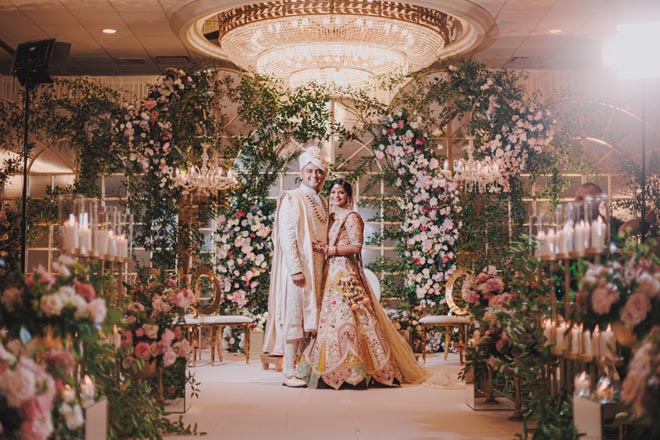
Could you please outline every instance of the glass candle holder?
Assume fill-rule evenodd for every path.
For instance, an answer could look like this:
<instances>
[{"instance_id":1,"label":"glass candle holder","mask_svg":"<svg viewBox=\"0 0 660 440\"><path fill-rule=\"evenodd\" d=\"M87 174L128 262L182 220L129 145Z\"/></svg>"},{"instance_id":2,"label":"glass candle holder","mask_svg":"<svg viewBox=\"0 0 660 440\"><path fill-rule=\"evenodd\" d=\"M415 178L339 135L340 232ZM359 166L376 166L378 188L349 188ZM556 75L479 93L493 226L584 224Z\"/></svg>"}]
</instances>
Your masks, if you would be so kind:
<instances>
[{"instance_id":1,"label":"glass candle holder","mask_svg":"<svg viewBox=\"0 0 660 440\"><path fill-rule=\"evenodd\" d=\"M582 371L581 373L575 376L574 383L574 390L578 397L589 397L591 392L591 381L590 377L586 371Z\"/></svg>"}]
</instances>

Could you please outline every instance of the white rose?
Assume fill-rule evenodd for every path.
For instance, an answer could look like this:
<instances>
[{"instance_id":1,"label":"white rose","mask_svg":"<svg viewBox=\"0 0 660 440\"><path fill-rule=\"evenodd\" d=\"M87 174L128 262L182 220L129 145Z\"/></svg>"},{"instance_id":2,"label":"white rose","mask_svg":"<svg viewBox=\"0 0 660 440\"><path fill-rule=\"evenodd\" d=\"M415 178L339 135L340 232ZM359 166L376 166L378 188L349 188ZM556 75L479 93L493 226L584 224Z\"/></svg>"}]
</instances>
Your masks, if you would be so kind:
<instances>
[{"instance_id":1,"label":"white rose","mask_svg":"<svg viewBox=\"0 0 660 440\"><path fill-rule=\"evenodd\" d=\"M70 405L65 403L60 406L60 414L64 415L66 425L68 429L73 430L77 429L84 424L84 419L80 405L76 403L73 407Z\"/></svg>"},{"instance_id":2,"label":"white rose","mask_svg":"<svg viewBox=\"0 0 660 440\"><path fill-rule=\"evenodd\" d=\"M64 304L63 298L58 294L53 294L49 295L46 295L41 298L40 305L42 311L47 315L52 316L56 316L60 315Z\"/></svg>"}]
</instances>

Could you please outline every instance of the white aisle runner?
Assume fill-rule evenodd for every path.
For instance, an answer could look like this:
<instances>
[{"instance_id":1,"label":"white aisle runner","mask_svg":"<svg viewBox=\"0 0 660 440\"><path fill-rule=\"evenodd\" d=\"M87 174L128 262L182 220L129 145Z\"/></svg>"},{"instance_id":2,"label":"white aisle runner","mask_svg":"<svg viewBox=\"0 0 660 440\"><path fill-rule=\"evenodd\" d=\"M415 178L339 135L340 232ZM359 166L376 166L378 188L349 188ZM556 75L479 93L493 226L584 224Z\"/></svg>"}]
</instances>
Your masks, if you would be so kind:
<instances>
[{"instance_id":1,"label":"white aisle runner","mask_svg":"<svg viewBox=\"0 0 660 440\"><path fill-rule=\"evenodd\" d=\"M522 432L521 424L507 421L508 412L475 412L466 406L463 387L453 374L459 370L458 355L451 355L446 364L441 353L427 357L427 364L433 375L425 385L405 385L399 388L371 388L367 390L294 389L281 386L281 374L271 370L263 370L258 358L246 366L243 357L226 354L224 363L213 366L200 364L195 368L197 381L202 382L199 399L193 399L191 408L184 416L185 423L198 423L198 430L208 433L202 437L165 437L172 440L192 439L263 440L424 440L512 439L517 432Z\"/></svg>"}]
</instances>

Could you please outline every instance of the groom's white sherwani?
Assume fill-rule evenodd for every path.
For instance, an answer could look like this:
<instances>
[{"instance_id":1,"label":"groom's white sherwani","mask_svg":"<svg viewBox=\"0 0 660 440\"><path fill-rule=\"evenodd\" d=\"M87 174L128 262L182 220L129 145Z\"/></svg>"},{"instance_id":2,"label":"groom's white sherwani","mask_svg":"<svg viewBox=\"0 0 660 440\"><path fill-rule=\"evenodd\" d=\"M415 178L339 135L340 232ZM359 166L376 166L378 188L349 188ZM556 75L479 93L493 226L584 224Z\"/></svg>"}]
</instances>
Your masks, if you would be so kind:
<instances>
[{"instance_id":1,"label":"groom's white sherwani","mask_svg":"<svg viewBox=\"0 0 660 440\"><path fill-rule=\"evenodd\" d=\"M268 317L263 349L265 353L283 354L286 341L302 339L305 331L316 331L318 322L318 305L321 301L321 294L324 258L322 254L313 252L312 245L314 241L327 243L327 228L328 216L324 201L314 190L305 186L301 186L296 189L282 192L278 198L276 215L272 238L274 247L269 294ZM303 272L306 282L304 287L299 287L294 284L291 275Z\"/></svg>"}]
</instances>

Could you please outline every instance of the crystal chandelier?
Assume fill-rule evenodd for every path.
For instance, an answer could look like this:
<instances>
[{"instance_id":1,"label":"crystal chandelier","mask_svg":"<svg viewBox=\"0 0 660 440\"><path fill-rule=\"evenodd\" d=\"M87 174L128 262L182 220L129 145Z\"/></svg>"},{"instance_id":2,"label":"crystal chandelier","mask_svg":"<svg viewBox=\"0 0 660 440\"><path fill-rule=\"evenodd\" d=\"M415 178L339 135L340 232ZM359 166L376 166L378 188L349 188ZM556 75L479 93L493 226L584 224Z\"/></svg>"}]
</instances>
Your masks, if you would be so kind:
<instances>
[{"instance_id":1,"label":"crystal chandelier","mask_svg":"<svg viewBox=\"0 0 660 440\"><path fill-rule=\"evenodd\" d=\"M175 185L189 192L197 192L203 194L209 195L221 190L225 190L232 189L236 182L233 173L231 169L225 172L223 168L217 165L217 160L213 167L209 167L209 157L208 152L209 144L202 143L203 152L202 153L202 162L201 166L193 165L188 171L180 169L176 170L174 181Z\"/></svg>"},{"instance_id":2,"label":"crystal chandelier","mask_svg":"<svg viewBox=\"0 0 660 440\"><path fill-rule=\"evenodd\" d=\"M475 160L473 157L474 149L474 139L470 136L467 148L468 159L462 159L454 160L453 165L453 173L449 172L447 162L445 162L445 171L453 181L462 186L466 191L482 193L492 191L497 187L503 184L503 176L496 162Z\"/></svg>"},{"instance_id":3,"label":"crystal chandelier","mask_svg":"<svg viewBox=\"0 0 660 440\"><path fill-rule=\"evenodd\" d=\"M377 0L278 0L233 8L217 14L218 44L234 63L245 69L254 69L259 73L273 76L286 80L293 87L312 81L342 85L359 85L379 75L394 73L404 74L428 66L438 59L445 47L460 38L464 30L464 23L459 19L443 12L418 6Z\"/></svg>"}]
</instances>

